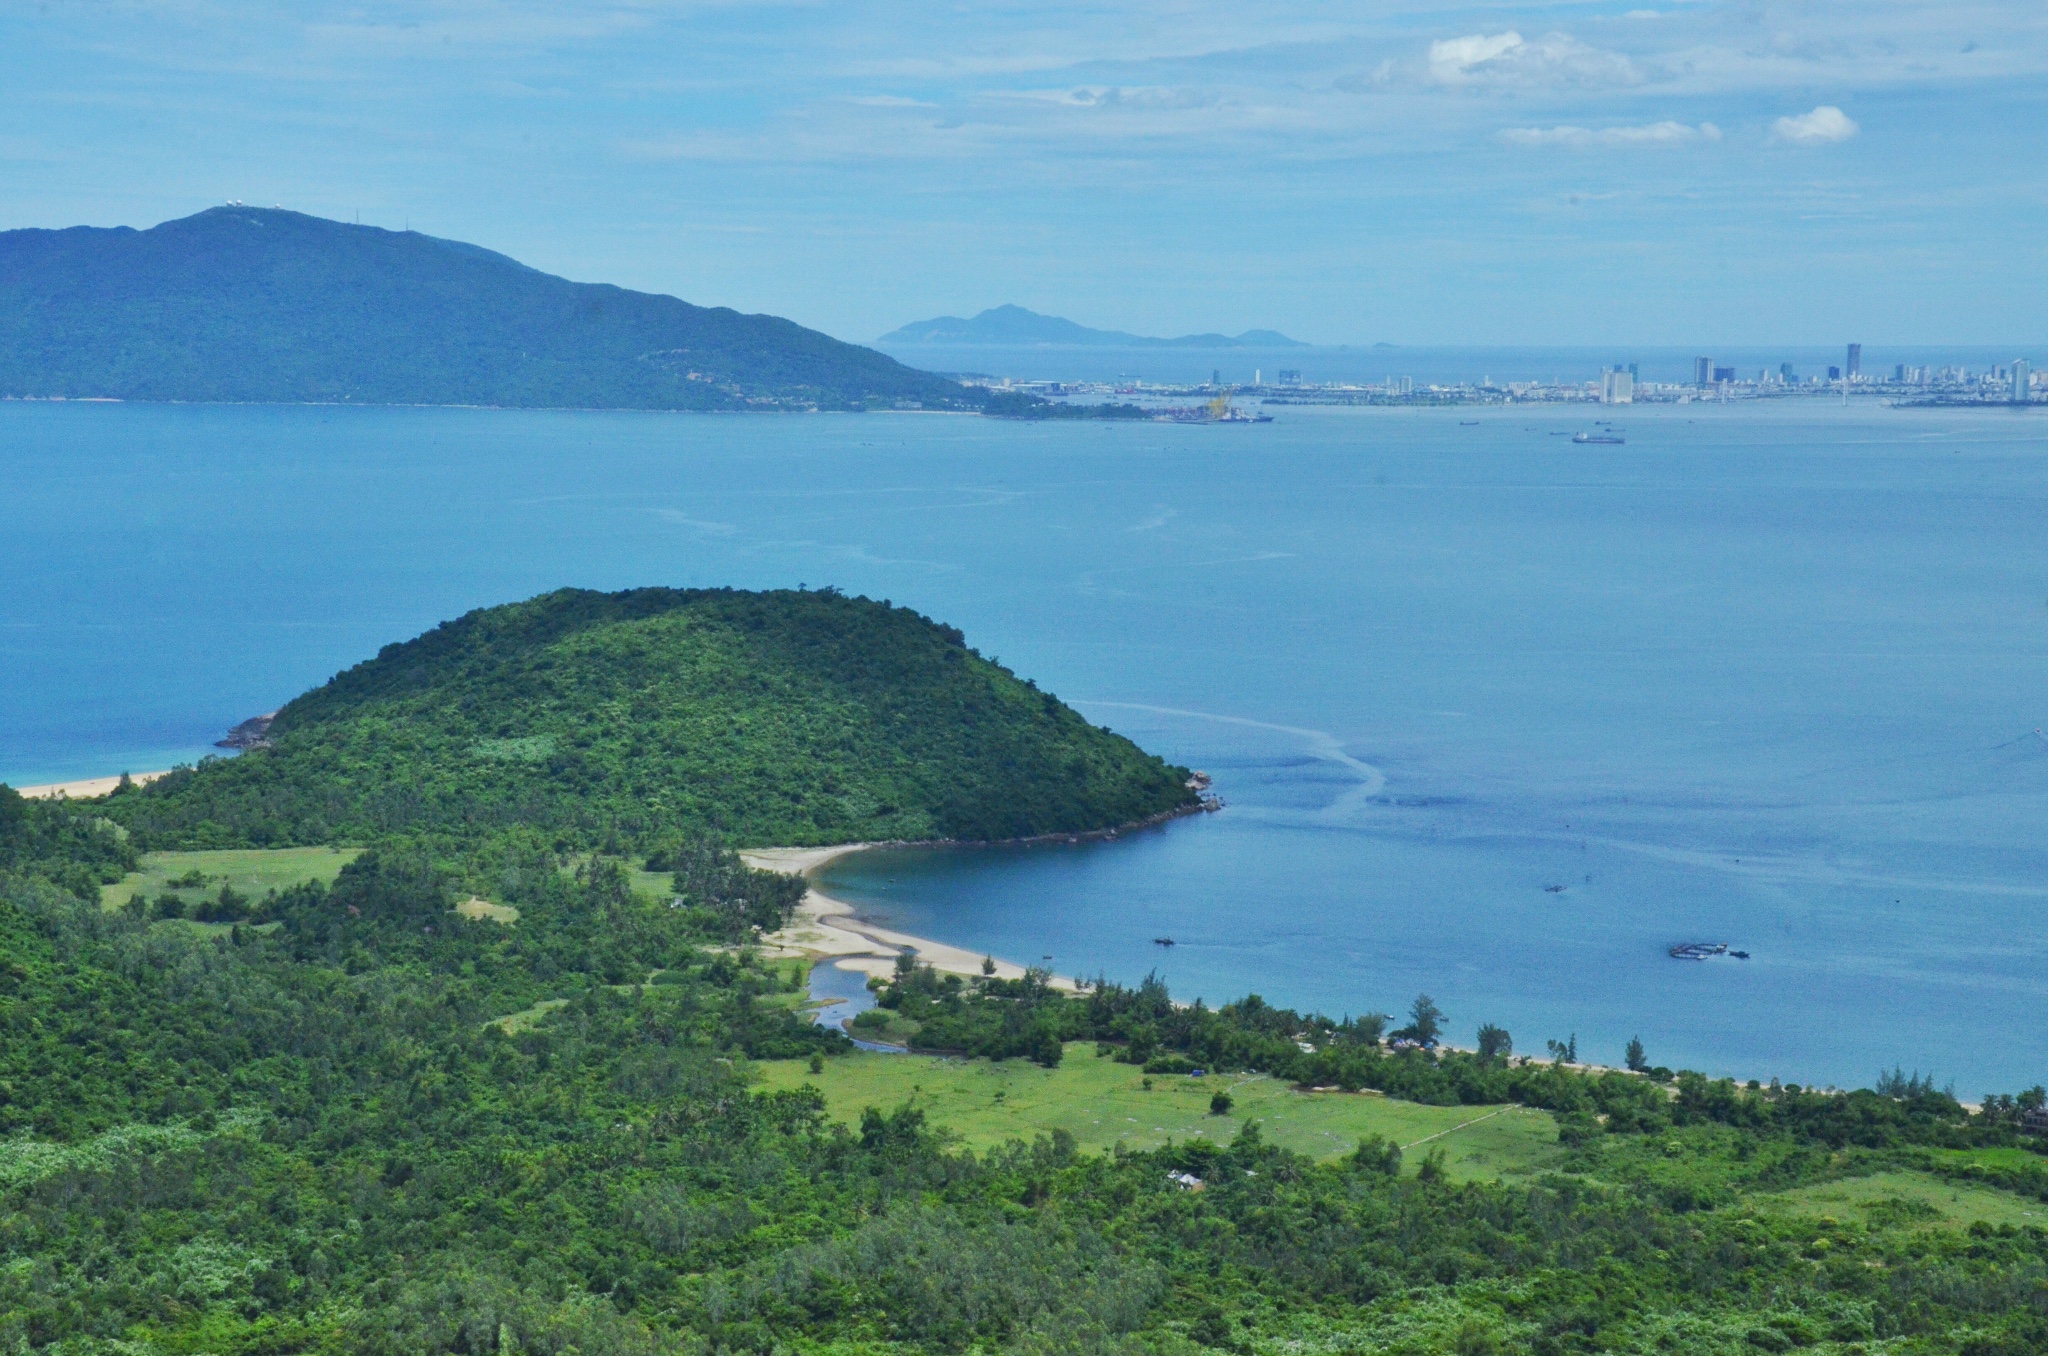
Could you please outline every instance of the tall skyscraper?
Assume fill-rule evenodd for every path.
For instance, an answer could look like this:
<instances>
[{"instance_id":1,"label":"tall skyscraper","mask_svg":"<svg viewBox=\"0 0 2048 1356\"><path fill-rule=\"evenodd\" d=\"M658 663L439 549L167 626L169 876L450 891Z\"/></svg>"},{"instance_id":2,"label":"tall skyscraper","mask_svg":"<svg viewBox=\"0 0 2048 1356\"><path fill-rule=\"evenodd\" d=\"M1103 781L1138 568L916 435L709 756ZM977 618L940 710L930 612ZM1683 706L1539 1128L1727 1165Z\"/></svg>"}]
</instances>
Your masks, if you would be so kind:
<instances>
[{"instance_id":1,"label":"tall skyscraper","mask_svg":"<svg viewBox=\"0 0 2048 1356\"><path fill-rule=\"evenodd\" d=\"M1630 372L1617 365L1602 374L1601 393L1601 402L1607 404L1633 403L1634 378Z\"/></svg>"},{"instance_id":2,"label":"tall skyscraper","mask_svg":"<svg viewBox=\"0 0 2048 1356\"><path fill-rule=\"evenodd\" d=\"M1858 343L1847 344L1846 373L1847 379L1853 382L1860 378L1862 345Z\"/></svg>"},{"instance_id":3,"label":"tall skyscraper","mask_svg":"<svg viewBox=\"0 0 2048 1356\"><path fill-rule=\"evenodd\" d=\"M1702 388L1710 386L1712 382L1713 363L1711 357L1702 356L1695 359L1695 385Z\"/></svg>"},{"instance_id":4,"label":"tall skyscraper","mask_svg":"<svg viewBox=\"0 0 2048 1356\"><path fill-rule=\"evenodd\" d=\"M1789 361L1780 363L1779 372L1780 382L1790 386L1795 380L1795 371L1793 366Z\"/></svg>"},{"instance_id":5,"label":"tall skyscraper","mask_svg":"<svg viewBox=\"0 0 2048 1356\"><path fill-rule=\"evenodd\" d=\"M2011 368L2011 400L2015 403L2027 403L2031 400L2030 385L2030 368L2027 360L2019 359L2014 361Z\"/></svg>"}]
</instances>

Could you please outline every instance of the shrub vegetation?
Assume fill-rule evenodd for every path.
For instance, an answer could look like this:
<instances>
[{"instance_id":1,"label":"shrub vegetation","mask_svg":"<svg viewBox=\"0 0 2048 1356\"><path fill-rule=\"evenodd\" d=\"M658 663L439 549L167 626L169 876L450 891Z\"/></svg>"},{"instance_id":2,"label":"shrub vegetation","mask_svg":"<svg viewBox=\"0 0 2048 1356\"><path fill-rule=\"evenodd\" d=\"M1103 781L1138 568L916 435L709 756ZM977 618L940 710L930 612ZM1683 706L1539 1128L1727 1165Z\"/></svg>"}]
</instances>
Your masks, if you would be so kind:
<instances>
[{"instance_id":1,"label":"shrub vegetation","mask_svg":"<svg viewBox=\"0 0 2048 1356\"><path fill-rule=\"evenodd\" d=\"M815 1087L758 1092L754 1061L818 1070L851 1046L803 1011L804 966L763 960L748 941L786 918L802 885L746 869L711 832L786 840L908 820L953 836L1089 825L1183 803L1181 775L1084 722L919 617L834 595L562 594L465 618L349 672L280 715L274 747L93 803L27 802L0 787L0 1350L68 1356L570 1356L765 1353L1270 1353L1834 1353L2011 1356L2048 1350L2048 1234L2025 1211L2048 1196L2040 1139L2023 1133L2041 1088L1965 1107L1917 1073L1851 1094L1514 1060L1506 1032L1490 1027L1484 1055L1383 1039L1380 1018L1334 1020L1261 1002L1179 1006L1157 979L1063 993L1046 976L946 978L907 958L881 992L885 1025L932 1049L1058 1063L1062 1041L1087 1041L1153 1085L1204 1068L1451 1106L1548 1107L1557 1126L1556 1170L1461 1183L1441 1144L1367 1141L1322 1163L1269 1143L1256 1126L1140 1152L1081 1153L1064 1133L971 1153L910 1104L831 1121ZM138 890L102 906L101 884L134 868L136 840L293 841L349 833L368 846L334 873L253 894L182 876L166 882L175 918ZM1956 1227L1925 1182L2021 1206ZM1844 1178L1873 1184L1847 1219L1802 1206ZM1422 998L1409 1034L1454 1020Z\"/></svg>"},{"instance_id":2,"label":"shrub vegetation","mask_svg":"<svg viewBox=\"0 0 2048 1356\"><path fill-rule=\"evenodd\" d=\"M366 661L281 709L268 732L269 747L203 763L109 799L106 811L154 849L370 842L397 833L468 841L522 827L578 847L660 854L688 835L710 833L735 846L886 840L997 840L1105 829L1192 806L1187 776L967 647L960 632L889 604L833 592L640 589L611 595L571 589L471 613Z\"/></svg>"}]
</instances>

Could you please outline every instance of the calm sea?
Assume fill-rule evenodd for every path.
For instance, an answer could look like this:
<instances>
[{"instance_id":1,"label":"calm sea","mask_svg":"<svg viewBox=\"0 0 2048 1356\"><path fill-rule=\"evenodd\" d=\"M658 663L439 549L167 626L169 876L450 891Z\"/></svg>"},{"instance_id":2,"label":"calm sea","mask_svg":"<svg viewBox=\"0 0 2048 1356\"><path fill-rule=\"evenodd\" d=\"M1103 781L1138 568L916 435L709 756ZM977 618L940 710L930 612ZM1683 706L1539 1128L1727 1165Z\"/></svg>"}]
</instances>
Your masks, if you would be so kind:
<instances>
[{"instance_id":1,"label":"calm sea","mask_svg":"<svg viewBox=\"0 0 2048 1356\"><path fill-rule=\"evenodd\" d=\"M1576 1033L1582 1055L1613 1060L1635 1034L1659 1063L1807 1082L1863 1083L1895 1062L1976 1093L2048 1079L2048 417L1895 410L1816 403L1630 410L1625 447L1571 445L1588 413L1289 409L1258 427L1028 426L949 416L740 417L249 407L0 404L0 777L18 784L165 765L395 639L468 609L560 586L837 584L963 625L975 645L1163 754L1211 772L1229 810L1111 843L1029 850L892 853L851 859L832 874L837 889L908 930L1074 973L1132 980L1157 967L1182 997L1244 994L1331 1012L1397 1011L1428 990L1461 1036L1492 1019L1530 1052ZM1749 961L1677 962L1666 948L1697 939L1747 949Z\"/></svg>"},{"instance_id":2,"label":"calm sea","mask_svg":"<svg viewBox=\"0 0 2048 1356\"><path fill-rule=\"evenodd\" d=\"M1157 383L1200 383L1216 376L1226 383L1278 382L1281 371L1295 371L1307 383L1378 383L1405 375L1419 385L1494 382L1572 383L1593 380L1609 365L1634 365L1645 382L1690 383L1701 355L1750 382L1789 363L1796 379L1821 378L1846 362L1846 347L1829 347L1581 348L1525 347L1490 349L1383 345L1208 349L1047 346L887 346L887 352L905 363L928 370L1032 380L1110 381L1125 378ZM1960 367L1979 373L2027 357L2038 369L2041 355L2032 351L1955 345L1941 348L1866 345L1861 355L1861 370L1871 377L1887 377L1899 366Z\"/></svg>"}]
</instances>

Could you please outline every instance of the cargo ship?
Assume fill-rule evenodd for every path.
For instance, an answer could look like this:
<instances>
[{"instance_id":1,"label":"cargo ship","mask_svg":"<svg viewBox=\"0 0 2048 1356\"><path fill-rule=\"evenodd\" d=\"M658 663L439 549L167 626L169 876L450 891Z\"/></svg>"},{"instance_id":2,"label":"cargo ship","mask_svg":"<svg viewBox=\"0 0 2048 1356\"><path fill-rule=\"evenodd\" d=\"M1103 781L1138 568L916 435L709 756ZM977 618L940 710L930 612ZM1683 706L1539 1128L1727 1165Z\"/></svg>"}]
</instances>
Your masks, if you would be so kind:
<instances>
[{"instance_id":1,"label":"cargo ship","mask_svg":"<svg viewBox=\"0 0 2048 1356\"><path fill-rule=\"evenodd\" d=\"M1273 421L1272 415L1247 413L1233 406L1227 392L1199 406L1178 408L1168 412L1164 417L1173 422L1206 424L1215 423L1267 423Z\"/></svg>"}]
</instances>

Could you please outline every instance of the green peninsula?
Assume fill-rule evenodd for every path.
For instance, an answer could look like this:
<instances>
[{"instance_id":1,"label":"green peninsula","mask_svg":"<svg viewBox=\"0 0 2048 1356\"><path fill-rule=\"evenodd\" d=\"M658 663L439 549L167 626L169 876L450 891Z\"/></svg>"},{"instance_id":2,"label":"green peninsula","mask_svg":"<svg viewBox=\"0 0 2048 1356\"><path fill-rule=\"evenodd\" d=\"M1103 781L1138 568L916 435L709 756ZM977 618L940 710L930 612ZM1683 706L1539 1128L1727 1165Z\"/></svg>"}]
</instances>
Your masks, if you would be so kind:
<instances>
[{"instance_id":1,"label":"green peninsula","mask_svg":"<svg viewBox=\"0 0 2048 1356\"><path fill-rule=\"evenodd\" d=\"M1626 1071L1518 1056L1506 1030L1457 1013L1479 1050L1448 1049L1453 1018L1421 994L1393 1032L1371 992L1342 1020L1245 996L1218 1006L1176 1000L1158 977L1057 987L1048 973L948 975L901 953L850 1031L917 1052L857 1051L844 1030L812 1018L810 956L759 945L792 917L805 883L744 865L731 844L1073 832L1187 808L1189 778L969 650L960 633L899 608L832 592L566 591L470 614L364 662L284 708L244 754L91 800L27 799L0 785L0 1352L53 1356L1741 1356L2034 1356L2048 1343L2048 1089L1985 1096L1976 1106L1899 1069L1854 1093L1661 1069L1632 1041Z\"/></svg>"},{"instance_id":2,"label":"green peninsula","mask_svg":"<svg viewBox=\"0 0 2048 1356\"><path fill-rule=\"evenodd\" d=\"M379 654L280 709L261 746L233 759L215 759L110 799L107 811L152 848L262 847L375 840L395 834L476 836L523 828L585 847L647 846L671 833L709 833L735 846L887 840L1002 840L1103 830L1195 807L1187 770L1167 765L969 648L960 632L888 603L823 591L639 590L608 594L571 589L471 613Z\"/></svg>"},{"instance_id":3,"label":"green peninsula","mask_svg":"<svg viewBox=\"0 0 2048 1356\"><path fill-rule=\"evenodd\" d=\"M295 402L683 410L979 408L981 393L784 319L553 276L472 244L236 204L140 230L83 228L0 231L0 396L178 401Z\"/></svg>"}]
</instances>

